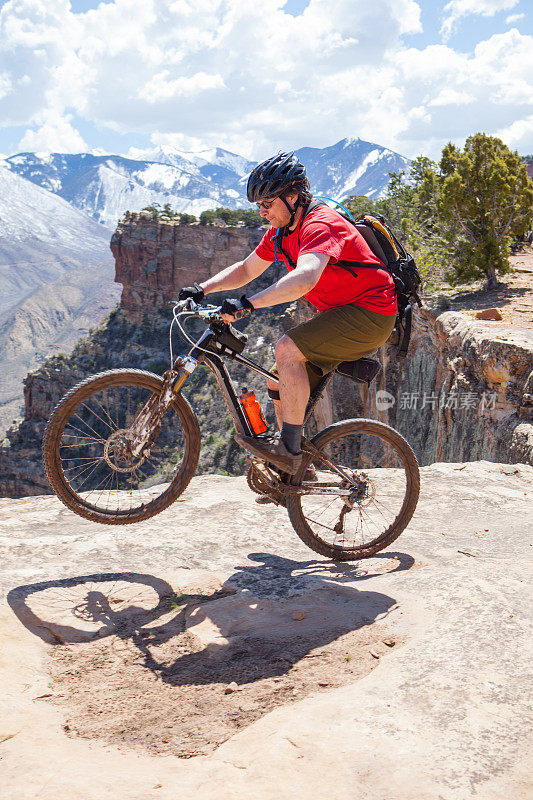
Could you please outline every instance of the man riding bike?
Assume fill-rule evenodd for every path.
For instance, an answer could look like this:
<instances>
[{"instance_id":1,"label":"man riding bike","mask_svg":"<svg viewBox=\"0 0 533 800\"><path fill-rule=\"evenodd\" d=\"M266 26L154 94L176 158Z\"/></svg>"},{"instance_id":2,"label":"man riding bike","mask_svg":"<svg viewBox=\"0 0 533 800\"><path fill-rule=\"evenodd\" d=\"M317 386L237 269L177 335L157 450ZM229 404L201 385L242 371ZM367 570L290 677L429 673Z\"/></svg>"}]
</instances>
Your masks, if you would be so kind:
<instances>
[{"instance_id":1,"label":"man riding bike","mask_svg":"<svg viewBox=\"0 0 533 800\"><path fill-rule=\"evenodd\" d=\"M234 322L236 313L244 309L249 312L305 297L319 312L313 318L289 330L278 342L275 350L279 384L268 381L268 393L275 405L282 436L236 436L236 440L253 454L290 474L296 474L301 464L301 436L306 406L311 391L323 377L344 361L354 361L372 353L388 339L394 328L397 312L396 293L392 277L355 227L327 205L321 205L305 213L312 199L305 168L294 154L280 153L255 167L248 178L247 193L249 201L257 203L261 216L269 220L270 226L256 249L243 260L232 265L200 284L183 288L178 295L180 300L190 298L199 303L207 294L243 287L263 273L280 256L290 271L272 285L250 297L224 299L221 309L225 322Z\"/></svg>"}]
</instances>

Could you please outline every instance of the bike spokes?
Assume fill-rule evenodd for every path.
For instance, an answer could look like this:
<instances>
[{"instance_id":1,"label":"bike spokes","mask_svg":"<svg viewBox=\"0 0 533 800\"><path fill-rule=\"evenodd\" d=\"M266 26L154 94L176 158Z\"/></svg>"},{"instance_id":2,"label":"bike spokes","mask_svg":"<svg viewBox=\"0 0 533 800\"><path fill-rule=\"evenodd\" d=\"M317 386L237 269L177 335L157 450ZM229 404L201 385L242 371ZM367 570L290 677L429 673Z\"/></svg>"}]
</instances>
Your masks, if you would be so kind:
<instances>
[{"instance_id":1,"label":"bike spokes","mask_svg":"<svg viewBox=\"0 0 533 800\"><path fill-rule=\"evenodd\" d=\"M418 469L415 458L405 440L379 423L369 422L365 425L355 421L332 429L312 456L317 478L310 484L301 481L289 503L289 512L295 528L304 541L319 552L338 557L355 557L376 552L399 535L409 520L418 496Z\"/></svg>"},{"instance_id":2,"label":"bike spokes","mask_svg":"<svg viewBox=\"0 0 533 800\"><path fill-rule=\"evenodd\" d=\"M134 454L135 438L131 430L136 416L154 394L149 388L133 385L122 385L102 389L85 398L73 409L64 426L59 443L60 466L65 479L73 491L90 507L109 513L128 513L152 501L169 481L184 453L184 436L179 417L172 409L168 409L160 424L155 425L145 446L140 453Z\"/></svg>"}]
</instances>

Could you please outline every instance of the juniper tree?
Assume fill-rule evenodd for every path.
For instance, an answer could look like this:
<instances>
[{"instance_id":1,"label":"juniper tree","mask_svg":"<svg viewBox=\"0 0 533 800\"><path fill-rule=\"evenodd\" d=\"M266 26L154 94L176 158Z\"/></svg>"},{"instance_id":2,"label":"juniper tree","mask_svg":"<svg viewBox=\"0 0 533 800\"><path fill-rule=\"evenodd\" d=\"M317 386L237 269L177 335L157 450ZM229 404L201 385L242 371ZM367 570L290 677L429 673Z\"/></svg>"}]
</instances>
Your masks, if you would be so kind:
<instances>
[{"instance_id":1,"label":"juniper tree","mask_svg":"<svg viewBox=\"0 0 533 800\"><path fill-rule=\"evenodd\" d=\"M526 167L516 152L512 152L500 139L479 133L468 138L463 150L450 143L443 150L440 162L436 164L421 156L413 161L408 182L403 181L405 191L410 194L411 202L404 224L414 248L422 251L427 257L446 262L448 269L447 276L453 283L485 277L487 289L497 286L497 273L504 274L510 270L509 257L511 241L527 231L533 217L533 182L528 179Z\"/></svg>"}]
</instances>

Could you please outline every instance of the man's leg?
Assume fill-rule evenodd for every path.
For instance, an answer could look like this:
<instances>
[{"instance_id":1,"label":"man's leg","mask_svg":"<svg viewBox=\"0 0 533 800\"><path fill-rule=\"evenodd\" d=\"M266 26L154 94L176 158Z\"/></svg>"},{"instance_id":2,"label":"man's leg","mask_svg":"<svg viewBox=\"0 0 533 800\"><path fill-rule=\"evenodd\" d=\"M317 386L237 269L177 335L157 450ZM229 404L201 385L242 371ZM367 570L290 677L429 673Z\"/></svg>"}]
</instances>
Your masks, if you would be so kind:
<instances>
[{"instance_id":1,"label":"man's leg","mask_svg":"<svg viewBox=\"0 0 533 800\"><path fill-rule=\"evenodd\" d=\"M307 370L305 365L307 360L289 336L284 335L276 347L276 359L279 377L279 386L281 413L282 422L302 426L306 408L310 393L310 388Z\"/></svg>"},{"instance_id":2,"label":"man's leg","mask_svg":"<svg viewBox=\"0 0 533 800\"><path fill-rule=\"evenodd\" d=\"M305 413L305 409L310 392L309 385L308 363L294 343L289 337L285 336L278 344L276 351L276 355L278 367L277 371L279 375L279 364L284 363L283 369L286 377L285 383L288 383L289 388L289 392L295 388L295 375L290 366L296 362L297 371L296 380L297 381L302 379L300 365L303 361L307 383L307 394L301 416L302 422ZM274 382L269 379L267 380L268 394L273 404L278 428L281 429L284 420L291 421L283 416L282 407L282 403L280 397L280 384L283 378L280 374L280 382ZM289 396L285 406L291 407L294 403L294 398ZM287 369L284 367L287 363Z\"/></svg>"},{"instance_id":3,"label":"man's leg","mask_svg":"<svg viewBox=\"0 0 533 800\"><path fill-rule=\"evenodd\" d=\"M281 430L281 440L290 453L299 454L301 450L302 427L310 391L310 387L305 358L299 349L289 337L285 336L278 343L276 349L276 357L279 379Z\"/></svg>"}]
</instances>

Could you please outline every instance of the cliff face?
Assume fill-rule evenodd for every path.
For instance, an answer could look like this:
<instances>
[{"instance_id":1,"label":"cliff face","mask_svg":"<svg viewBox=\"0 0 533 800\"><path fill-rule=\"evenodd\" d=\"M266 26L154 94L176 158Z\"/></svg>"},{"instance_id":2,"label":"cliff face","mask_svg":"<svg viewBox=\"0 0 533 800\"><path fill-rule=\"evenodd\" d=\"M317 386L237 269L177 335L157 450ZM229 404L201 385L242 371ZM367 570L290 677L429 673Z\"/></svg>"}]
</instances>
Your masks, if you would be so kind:
<instances>
[{"instance_id":1,"label":"cliff face","mask_svg":"<svg viewBox=\"0 0 533 800\"><path fill-rule=\"evenodd\" d=\"M378 355L384 368L370 391L336 375L328 395L321 401L309 431L324 427L334 420L364 416L380 419L398 429L410 442L421 464L478 460L533 463L533 338L530 330L508 327L490 328L491 323L473 321L462 313L424 310L415 313L410 349L405 361L398 360L393 342L383 347ZM6 446L0 449L0 495L16 497L50 492L40 462L40 444L47 417L64 393L82 378L108 368L138 367L161 373L168 367L168 329L170 314L167 304L181 286L200 280L247 255L255 246L263 232L237 228L217 228L176 225L140 217L118 227L111 244L116 261L116 280L124 285L120 306L97 332L79 344L69 358L52 358L25 379L25 418L20 425L9 432ZM238 474L245 466L241 450L233 443L231 422L212 377L203 368L192 375L184 390L199 418L203 441L200 471ZM273 359L274 344L285 329L309 316L309 308L300 303L259 313L240 324L250 336L247 351L251 358L268 366ZM260 380L250 379L270 423L274 419ZM249 380L251 373L230 364L230 370L237 386ZM257 286L272 284L277 274L272 267L257 282Z\"/></svg>"},{"instance_id":2,"label":"cliff face","mask_svg":"<svg viewBox=\"0 0 533 800\"><path fill-rule=\"evenodd\" d=\"M370 390L336 375L317 411L319 429L338 419L362 416L377 419L397 429L411 444L421 464L426 465L436 461L457 462L480 460L533 463L533 333L527 329L499 328L495 331L482 322L473 322L466 315L454 312L439 313L426 307L414 313L411 341L406 360L398 359L394 334L375 356L384 367ZM297 322L309 317L310 310L302 308L297 312Z\"/></svg>"},{"instance_id":3,"label":"cliff face","mask_svg":"<svg viewBox=\"0 0 533 800\"><path fill-rule=\"evenodd\" d=\"M381 386L393 399L373 393L366 411L390 424L406 436L423 464L439 461L470 461L482 459L492 461L533 463L533 414L532 393L533 371L533 335L526 329L499 328L497 332L482 322L473 322L463 314L449 311L442 313L424 309L417 314L409 354L404 363L394 358L393 348L389 347L383 357L384 371Z\"/></svg>"},{"instance_id":4,"label":"cliff face","mask_svg":"<svg viewBox=\"0 0 533 800\"><path fill-rule=\"evenodd\" d=\"M129 221L120 223L111 240L111 247L116 263L116 282L123 285L121 307L130 321L140 322L149 309L165 307L181 287L204 280L233 263L241 259L256 247L264 231L244 228L227 228L192 225L180 225L171 220L156 222L147 215L142 213Z\"/></svg>"}]
</instances>

